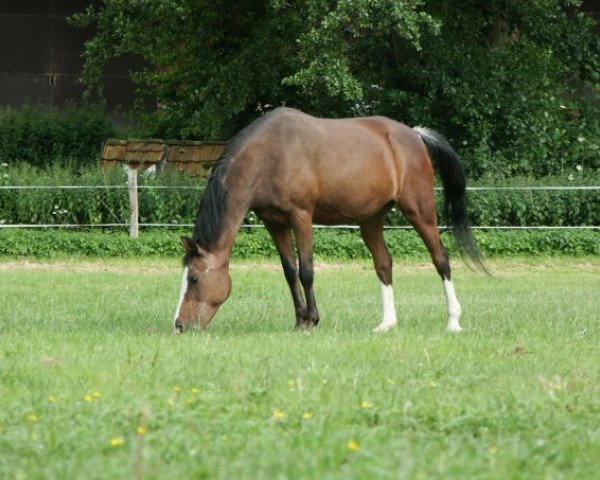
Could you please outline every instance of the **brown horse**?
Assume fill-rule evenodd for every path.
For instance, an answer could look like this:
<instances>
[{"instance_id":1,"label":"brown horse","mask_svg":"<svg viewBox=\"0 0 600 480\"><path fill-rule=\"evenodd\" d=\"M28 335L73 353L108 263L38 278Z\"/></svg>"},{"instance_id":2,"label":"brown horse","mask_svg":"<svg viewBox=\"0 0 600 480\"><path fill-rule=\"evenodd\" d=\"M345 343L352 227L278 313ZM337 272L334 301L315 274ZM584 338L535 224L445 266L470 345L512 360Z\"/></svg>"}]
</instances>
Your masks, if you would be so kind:
<instances>
[{"instance_id":1,"label":"brown horse","mask_svg":"<svg viewBox=\"0 0 600 480\"><path fill-rule=\"evenodd\" d=\"M264 223L277 248L294 303L297 328L309 328L318 325L319 316L313 288L313 223L332 224L358 223L364 241L372 255L376 272L380 281L383 303L383 318L375 331L386 331L397 325L392 286L392 259L384 242L383 229L386 214L396 204L422 238L442 279L448 308L448 331L460 331L461 308L452 283L448 255L439 237L434 192L434 162L442 180L446 220L452 228L458 247L481 266L480 254L470 230L466 212L464 171L456 153L438 133L424 128L412 128L384 117L337 119L316 118L290 108L280 108L262 117L240 132L230 143L213 169L200 208L193 237L182 237L185 254L181 293L174 320L176 333L180 333L193 326L206 327L231 291L229 263L235 239L248 211L253 210ZM294 236L299 260L295 255Z\"/></svg>"}]
</instances>

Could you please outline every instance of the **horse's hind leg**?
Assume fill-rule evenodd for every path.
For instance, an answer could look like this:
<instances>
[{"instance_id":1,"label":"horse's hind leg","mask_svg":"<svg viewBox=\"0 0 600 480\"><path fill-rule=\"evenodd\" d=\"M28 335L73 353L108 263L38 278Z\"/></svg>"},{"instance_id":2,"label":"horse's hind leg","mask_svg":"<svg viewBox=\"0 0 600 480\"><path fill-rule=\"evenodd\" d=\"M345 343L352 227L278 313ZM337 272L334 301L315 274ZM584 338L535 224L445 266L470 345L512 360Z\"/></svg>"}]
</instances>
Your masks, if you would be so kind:
<instances>
[{"instance_id":1,"label":"horse's hind leg","mask_svg":"<svg viewBox=\"0 0 600 480\"><path fill-rule=\"evenodd\" d=\"M306 306L300 287L296 257L294 250L292 231L287 227L265 221L265 226L270 234L278 251L286 280L290 289L294 305L296 317L296 325L303 322L306 315Z\"/></svg>"},{"instance_id":2,"label":"horse's hind leg","mask_svg":"<svg viewBox=\"0 0 600 480\"><path fill-rule=\"evenodd\" d=\"M399 207L403 212L408 221L412 224L421 237L429 251L434 265L442 280L447 304L448 317L447 330L451 332L460 332L462 329L459 322L462 311L460 304L457 298L451 278L451 271L448 254L441 241L437 224L436 208L433 190L429 196L424 189L422 195L418 195L409 202L400 202Z\"/></svg>"},{"instance_id":3,"label":"horse's hind leg","mask_svg":"<svg viewBox=\"0 0 600 480\"><path fill-rule=\"evenodd\" d=\"M384 332L389 330L396 326L397 320L392 283L392 267L393 263L392 258L385 244L383 234L383 227L387 209L376 216L368 219L360 224L362 238L372 255L375 269L380 282L382 296L383 312L383 318L381 322L374 330L376 332Z\"/></svg>"}]
</instances>

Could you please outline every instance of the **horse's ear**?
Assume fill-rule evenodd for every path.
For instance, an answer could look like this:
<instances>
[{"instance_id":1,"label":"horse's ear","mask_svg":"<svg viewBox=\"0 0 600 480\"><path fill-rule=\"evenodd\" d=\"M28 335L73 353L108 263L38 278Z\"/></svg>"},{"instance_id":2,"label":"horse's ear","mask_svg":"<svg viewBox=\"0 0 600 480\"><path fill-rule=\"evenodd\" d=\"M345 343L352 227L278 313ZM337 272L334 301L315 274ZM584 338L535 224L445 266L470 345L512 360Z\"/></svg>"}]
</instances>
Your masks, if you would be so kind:
<instances>
[{"instance_id":1,"label":"horse's ear","mask_svg":"<svg viewBox=\"0 0 600 480\"><path fill-rule=\"evenodd\" d=\"M202 256L206 256L208 252L204 249L198 245L198 243L191 238L186 236L182 236L181 241L184 249L187 254Z\"/></svg>"},{"instance_id":2,"label":"horse's ear","mask_svg":"<svg viewBox=\"0 0 600 480\"><path fill-rule=\"evenodd\" d=\"M191 238L186 236L182 236L181 239L182 244L184 249L186 253L191 254L197 254L198 250L198 246L196 242Z\"/></svg>"}]
</instances>

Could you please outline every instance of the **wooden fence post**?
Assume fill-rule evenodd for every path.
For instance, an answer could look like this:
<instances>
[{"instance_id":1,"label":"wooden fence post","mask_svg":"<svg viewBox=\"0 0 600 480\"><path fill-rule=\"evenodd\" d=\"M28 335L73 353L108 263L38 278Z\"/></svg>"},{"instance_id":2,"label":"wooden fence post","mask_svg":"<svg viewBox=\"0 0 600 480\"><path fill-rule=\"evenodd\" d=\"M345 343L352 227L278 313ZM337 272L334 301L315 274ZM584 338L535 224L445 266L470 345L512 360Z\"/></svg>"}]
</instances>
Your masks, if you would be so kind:
<instances>
[{"instance_id":1,"label":"wooden fence post","mask_svg":"<svg viewBox=\"0 0 600 480\"><path fill-rule=\"evenodd\" d=\"M128 164L128 183L130 219L130 238L138 238L139 230L139 216L138 199L137 176L137 167L133 164Z\"/></svg>"}]
</instances>

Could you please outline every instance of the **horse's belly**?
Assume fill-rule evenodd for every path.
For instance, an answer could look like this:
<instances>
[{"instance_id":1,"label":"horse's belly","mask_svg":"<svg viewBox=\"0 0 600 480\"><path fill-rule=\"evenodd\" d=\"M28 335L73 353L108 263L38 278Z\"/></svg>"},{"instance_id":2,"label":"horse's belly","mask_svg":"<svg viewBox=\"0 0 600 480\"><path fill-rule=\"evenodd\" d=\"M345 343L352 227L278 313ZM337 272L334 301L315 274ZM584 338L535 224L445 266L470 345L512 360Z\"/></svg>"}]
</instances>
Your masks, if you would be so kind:
<instances>
[{"instance_id":1,"label":"horse's belly","mask_svg":"<svg viewBox=\"0 0 600 480\"><path fill-rule=\"evenodd\" d=\"M356 192L344 192L333 198L324 198L317 202L313 215L314 223L325 224L330 224L357 223L376 214L388 205L393 200L390 195L384 195L372 193L367 195Z\"/></svg>"},{"instance_id":2,"label":"horse's belly","mask_svg":"<svg viewBox=\"0 0 600 480\"><path fill-rule=\"evenodd\" d=\"M317 206L313 215L313 224L331 225L350 224L357 223L361 219L354 216L347 216L339 210L333 207L327 206Z\"/></svg>"}]
</instances>

